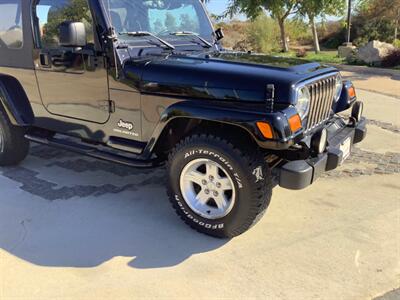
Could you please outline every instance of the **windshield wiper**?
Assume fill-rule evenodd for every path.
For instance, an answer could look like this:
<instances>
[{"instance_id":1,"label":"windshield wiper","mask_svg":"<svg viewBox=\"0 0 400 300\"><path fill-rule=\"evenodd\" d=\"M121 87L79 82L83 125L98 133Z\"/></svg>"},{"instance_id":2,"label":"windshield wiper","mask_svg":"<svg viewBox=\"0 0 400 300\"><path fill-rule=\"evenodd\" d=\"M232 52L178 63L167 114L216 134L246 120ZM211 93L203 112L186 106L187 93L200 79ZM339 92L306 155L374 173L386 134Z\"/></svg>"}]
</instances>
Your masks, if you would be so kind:
<instances>
[{"instance_id":1,"label":"windshield wiper","mask_svg":"<svg viewBox=\"0 0 400 300\"><path fill-rule=\"evenodd\" d=\"M200 41L202 42L205 47L210 48L214 46L209 42L196 33L188 31L177 31L179 32L174 32L170 33L170 35L179 36L191 36L195 37Z\"/></svg>"},{"instance_id":2,"label":"windshield wiper","mask_svg":"<svg viewBox=\"0 0 400 300\"><path fill-rule=\"evenodd\" d=\"M135 32L121 32L118 34L123 35L127 35L137 37L147 37L145 36L151 37L157 40L162 44L168 48L168 49L173 50L176 48L171 44L164 40L149 32L145 31L137 31Z\"/></svg>"}]
</instances>

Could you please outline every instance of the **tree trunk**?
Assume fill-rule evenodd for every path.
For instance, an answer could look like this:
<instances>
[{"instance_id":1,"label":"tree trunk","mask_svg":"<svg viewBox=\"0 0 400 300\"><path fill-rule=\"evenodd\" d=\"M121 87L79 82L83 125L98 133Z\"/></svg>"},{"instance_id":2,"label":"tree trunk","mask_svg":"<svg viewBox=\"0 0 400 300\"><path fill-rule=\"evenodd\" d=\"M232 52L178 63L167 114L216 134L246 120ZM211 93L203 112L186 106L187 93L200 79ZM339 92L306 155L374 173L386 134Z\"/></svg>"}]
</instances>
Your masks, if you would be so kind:
<instances>
[{"instance_id":1,"label":"tree trunk","mask_svg":"<svg viewBox=\"0 0 400 300\"><path fill-rule=\"evenodd\" d=\"M314 50L316 54L320 53L320 48L318 36L317 27L316 25L314 16L309 16L311 28L312 28L313 39L314 45Z\"/></svg>"},{"instance_id":2,"label":"tree trunk","mask_svg":"<svg viewBox=\"0 0 400 300\"><path fill-rule=\"evenodd\" d=\"M282 48L284 52L288 52L289 51L289 47L286 35L285 26L285 19L278 19L279 26L280 28L281 40L282 44Z\"/></svg>"},{"instance_id":3,"label":"tree trunk","mask_svg":"<svg viewBox=\"0 0 400 300\"><path fill-rule=\"evenodd\" d=\"M394 40L395 42L398 38L398 29L400 17L400 7L397 12L397 14L395 22L395 27Z\"/></svg>"}]
</instances>

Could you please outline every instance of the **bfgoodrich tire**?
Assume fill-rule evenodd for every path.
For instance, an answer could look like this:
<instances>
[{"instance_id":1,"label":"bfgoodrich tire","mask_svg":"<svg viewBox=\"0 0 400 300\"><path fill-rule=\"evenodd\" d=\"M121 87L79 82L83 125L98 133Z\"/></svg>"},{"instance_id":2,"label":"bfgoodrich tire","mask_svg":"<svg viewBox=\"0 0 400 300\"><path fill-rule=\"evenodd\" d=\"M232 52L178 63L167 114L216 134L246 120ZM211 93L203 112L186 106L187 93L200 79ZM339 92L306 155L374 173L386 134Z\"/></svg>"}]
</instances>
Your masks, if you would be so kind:
<instances>
[{"instance_id":1,"label":"bfgoodrich tire","mask_svg":"<svg viewBox=\"0 0 400 300\"><path fill-rule=\"evenodd\" d=\"M212 135L193 135L181 141L175 148L169 156L168 169L169 180L168 185L168 193L170 200L178 215L190 226L200 232L213 236L223 238L230 238L238 235L246 231L259 220L268 206L272 195L272 183L270 171L261 153L256 149L248 149L236 147L228 141Z\"/></svg>"},{"instance_id":2,"label":"bfgoodrich tire","mask_svg":"<svg viewBox=\"0 0 400 300\"><path fill-rule=\"evenodd\" d=\"M0 166L10 166L15 165L19 163L25 159L29 151L29 141L24 138L25 130L24 128L15 126L11 124L8 117L5 113L2 107L0 107Z\"/></svg>"}]
</instances>

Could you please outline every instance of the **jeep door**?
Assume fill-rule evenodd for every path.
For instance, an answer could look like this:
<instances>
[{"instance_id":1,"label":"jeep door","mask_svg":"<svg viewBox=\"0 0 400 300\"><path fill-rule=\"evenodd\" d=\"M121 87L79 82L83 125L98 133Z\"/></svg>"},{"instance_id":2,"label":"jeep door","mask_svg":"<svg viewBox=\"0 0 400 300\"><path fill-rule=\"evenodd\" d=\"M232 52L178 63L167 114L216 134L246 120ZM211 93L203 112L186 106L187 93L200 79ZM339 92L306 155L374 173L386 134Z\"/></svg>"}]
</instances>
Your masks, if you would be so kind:
<instances>
[{"instance_id":1,"label":"jeep door","mask_svg":"<svg viewBox=\"0 0 400 300\"><path fill-rule=\"evenodd\" d=\"M107 75L105 60L102 54L95 31L95 27L93 22L92 13L86 0L38 0L33 2L33 25L38 52L35 62L36 74L43 105L52 114L102 124L108 121L110 114L110 106ZM66 47L59 44L59 28L60 24L67 21L84 23L87 39L86 45L82 47Z\"/></svg>"}]
</instances>

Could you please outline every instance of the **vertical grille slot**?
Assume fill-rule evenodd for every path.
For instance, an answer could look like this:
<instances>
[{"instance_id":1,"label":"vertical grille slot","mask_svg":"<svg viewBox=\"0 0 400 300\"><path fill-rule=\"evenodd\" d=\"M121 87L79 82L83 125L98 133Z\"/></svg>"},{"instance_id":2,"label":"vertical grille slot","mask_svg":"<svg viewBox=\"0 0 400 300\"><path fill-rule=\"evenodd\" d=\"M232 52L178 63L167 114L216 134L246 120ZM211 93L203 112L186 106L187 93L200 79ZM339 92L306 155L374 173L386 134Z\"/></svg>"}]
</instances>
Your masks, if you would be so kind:
<instances>
[{"instance_id":1,"label":"vertical grille slot","mask_svg":"<svg viewBox=\"0 0 400 300\"><path fill-rule=\"evenodd\" d=\"M310 104L310 108L308 116L306 131L309 131L318 126L324 122L329 119L331 113L331 109L333 101L336 82L336 75L331 76L309 84L307 86L309 90L311 99Z\"/></svg>"}]
</instances>

